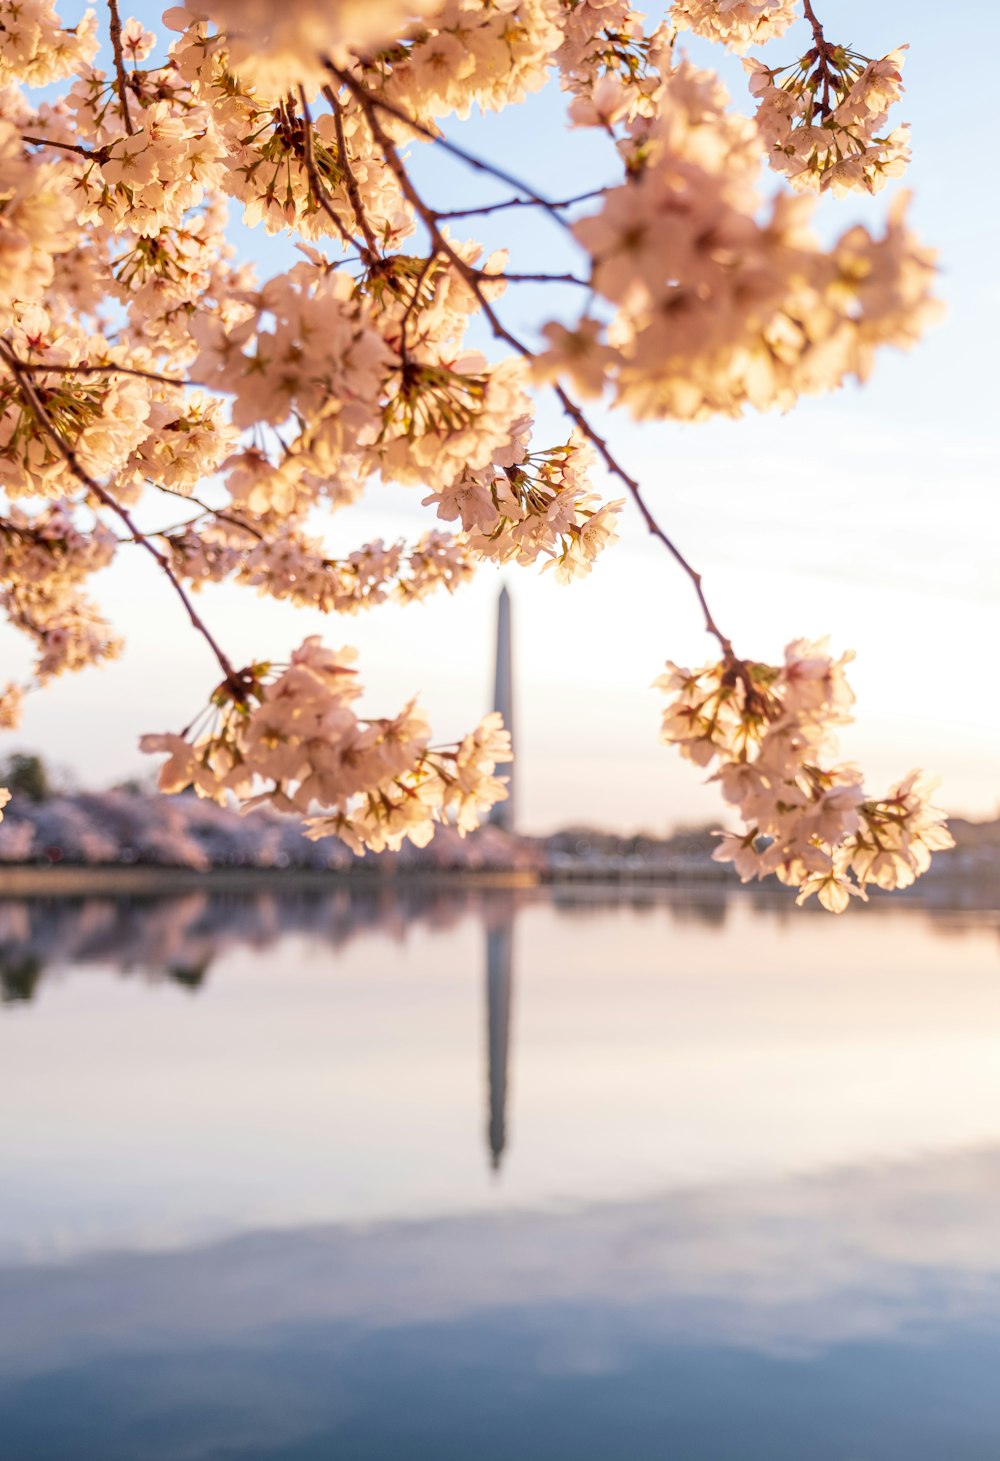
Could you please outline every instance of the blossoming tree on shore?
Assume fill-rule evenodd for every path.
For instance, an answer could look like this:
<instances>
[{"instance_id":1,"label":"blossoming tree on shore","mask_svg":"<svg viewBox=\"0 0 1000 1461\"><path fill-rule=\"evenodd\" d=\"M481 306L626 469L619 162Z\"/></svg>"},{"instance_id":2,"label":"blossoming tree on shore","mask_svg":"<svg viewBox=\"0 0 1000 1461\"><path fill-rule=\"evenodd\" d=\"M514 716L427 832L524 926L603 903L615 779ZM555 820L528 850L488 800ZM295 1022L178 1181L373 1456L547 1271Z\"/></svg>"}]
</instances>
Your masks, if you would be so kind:
<instances>
[{"instance_id":1,"label":"blossoming tree on shore","mask_svg":"<svg viewBox=\"0 0 1000 1461\"><path fill-rule=\"evenodd\" d=\"M166 47L113 1L68 29L47 0L0 0L0 492L0 593L9 619L37 648L33 686L9 685L0 698L0 727L16 726L23 690L115 656L121 643L87 594L87 580L122 551L144 553L220 666L206 712L182 733L146 736L144 750L167 753L160 787L303 814L312 836L338 835L357 851L426 843L442 820L469 830L505 790L496 768L510 758L508 736L493 714L455 745L437 746L415 702L384 718L359 718L354 653L309 638L282 663L233 664L196 607L200 584L224 580L337 615L459 588L485 561L552 568L563 581L585 573L615 537L616 517L627 496L692 587L717 659L696 671L668 665L662 738L712 774L745 826L719 843L744 879L771 874L838 911L868 885L906 886L951 839L917 775L874 797L856 767L836 762L831 731L850 717L844 659L799 639L776 667L744 657L713 617L699 576L588 411L595 401L640 420L700 420L774 408L867 376L881 347L912 345L934 313L932 257L909 232L901 193L880 236L854 225L826 248L810 226L817 193L875 192L906 169L908 132L887 119L901 92L902 50L872 59L829 38L810 0L679 0L654 24L619 0L198 0L165 12ZM610 186L551 197L464 147L460 122L474 106L498 113L546 85L563 90L568 124L612 139L620 174ZM434 524L414 544L374 542L334 557L322 533L325 517L387 479L415 487ZM517 273L466 235L480 214L506 214L513 232L527 209L545 218L581 261L575 271ZM497 186L492 204L464 208L427 194L411 164L422 148L441 149ZM768 43L775 63L745 59L754 118L736 112L717 76L684 58L687 30L741 53ZM261 282L223 234L229 211L298 243L296 262ZM504 295L524 282L549 282L575 304L522 339L506 321ZM185 519L153 534L140 528L134 510L149 498L182 499ZM537 439L533 402L551 390L567 421L559 441ZM789 56L784 32L799 18L808 24L809 49ZM494 341L488 357L465 343L476 318Z\"/></svg>"}]
</instances>

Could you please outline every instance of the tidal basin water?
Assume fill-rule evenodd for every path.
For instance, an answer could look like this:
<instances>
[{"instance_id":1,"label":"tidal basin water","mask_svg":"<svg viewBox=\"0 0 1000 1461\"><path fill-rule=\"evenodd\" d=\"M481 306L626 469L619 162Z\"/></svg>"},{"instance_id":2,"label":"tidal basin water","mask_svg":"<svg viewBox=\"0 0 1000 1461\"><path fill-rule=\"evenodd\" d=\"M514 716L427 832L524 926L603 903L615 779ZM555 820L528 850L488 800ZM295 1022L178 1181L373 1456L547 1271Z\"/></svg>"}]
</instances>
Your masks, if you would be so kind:
<instances>
[{"instance_id":1,"label":"tidal basin water","mask_svg":"<svg viewBox=\"0 0 1000 1461\"><path fill-rule=\"evenodd\" d=\"M0 1457L12 1461L634 1461L997 1461L1000 1429L1000 914L935 912L884 904L837 919L721 894L603 898L592 894L403 892L0 903Z\"/></svg>"}]
</instances>

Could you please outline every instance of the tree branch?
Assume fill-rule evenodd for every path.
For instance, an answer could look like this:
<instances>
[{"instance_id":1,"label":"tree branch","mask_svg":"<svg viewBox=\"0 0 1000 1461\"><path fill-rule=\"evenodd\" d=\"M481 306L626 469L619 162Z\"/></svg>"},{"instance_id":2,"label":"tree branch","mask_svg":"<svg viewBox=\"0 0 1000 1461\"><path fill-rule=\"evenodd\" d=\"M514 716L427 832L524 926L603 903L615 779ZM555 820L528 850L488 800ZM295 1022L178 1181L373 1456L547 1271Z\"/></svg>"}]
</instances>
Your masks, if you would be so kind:
<instances>
[{"instance_id":1,"label":"tree branch","mask_svg":"<svg viewBox=\"0 0 1000 1461\"><path fill-rule=\"evenodd\" d=\"M371 267L368 250L355 239L337 214L327 196L326 188L315 163L312 133L312 117L304 89L300 84L298 88L299 101L303 114L303 158L313 195L319 207L333 223L344 244L357 249L363 261Z\"/></svg>"},{"instance_id":2,"label":"tree branch","mask_svg":"<svg viewBox=\"0 0 1000 1461\"><path fill-rule=\"evenodd\" d=\"M82 363L67 365L42 362L29 362L17 360L22 371L31 374L82 375L97 374L121 374L180 388L188 387L199 383L186 380L181 380L143 369L110 362L97 364Z\"/></svg>"},{"instance_id":3,"label":"tree branch","mask_svg":"<svg viewBox=\"0 0 1000 1461\"><path fill-rule=\"evenodd\" d=\"M823 85L823 92L820 112L823 117L829 116L832 109L830 100L831 88L835 76L834 57L835 48L827 42L822 24L815 13L811 0L803 0L804 14L812 29L814 42L814 52L822 75Z\"/></svg>"},{"instance_id":4,"label":"tree branch","mask_svg":"<svg viewBox=\"0 0 1000 1461\"><path fill-rule=\"evenodd\" d=\"M127 78L125 69L121 35L121 23L117 0L107 0L109 13L109 31L113 50L118 89L124 125L129 136L134 135L134 128L131 118L127 94Z\"/></svg>"}]
</instances>

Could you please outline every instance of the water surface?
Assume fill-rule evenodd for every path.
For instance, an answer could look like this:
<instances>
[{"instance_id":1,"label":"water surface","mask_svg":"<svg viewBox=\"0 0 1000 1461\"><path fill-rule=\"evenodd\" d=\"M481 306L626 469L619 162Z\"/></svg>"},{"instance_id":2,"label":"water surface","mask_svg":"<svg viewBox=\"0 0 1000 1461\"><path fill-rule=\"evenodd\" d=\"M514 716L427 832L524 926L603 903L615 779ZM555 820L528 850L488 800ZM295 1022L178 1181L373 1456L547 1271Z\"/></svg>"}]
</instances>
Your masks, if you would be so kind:
<instances>
[{"instance_id":1,"label":"water surface","mask_svg":"<svg viewBox=\"0 0 1000 1461\"><path fill-rule=\"evenodd\" d=\"M304 1461L316 1457L572 1461L995 1461L1000 1452L1000 1227L1000 916L881 905L838 920L719 894L606 900L587 894L423 894L407 892L0 903L0 1102L0 1453L17 1461Z\"/></svg>"}]
</instances>

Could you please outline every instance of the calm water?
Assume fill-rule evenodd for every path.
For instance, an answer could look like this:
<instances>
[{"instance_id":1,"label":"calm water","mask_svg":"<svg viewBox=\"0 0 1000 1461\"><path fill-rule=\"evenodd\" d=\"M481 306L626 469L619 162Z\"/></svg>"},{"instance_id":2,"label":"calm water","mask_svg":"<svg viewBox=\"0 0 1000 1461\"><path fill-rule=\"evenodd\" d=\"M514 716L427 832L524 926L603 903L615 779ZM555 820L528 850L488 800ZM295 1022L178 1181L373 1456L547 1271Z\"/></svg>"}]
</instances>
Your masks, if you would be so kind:
<instances>
[{"instance_id":1,"label":"calm water","mask_svg":"<svg viewBox=\"0 0 1000 1461\"><path fill-rule=\"evenodd\" d=\"M374 895L0 904L0 1456L7 1461L636 1461L998 1461L1000 1439L1000 916L878 907L838 920L758 906L747 899L629 902L510 894Z\"/></svg>"}]
</instances>

